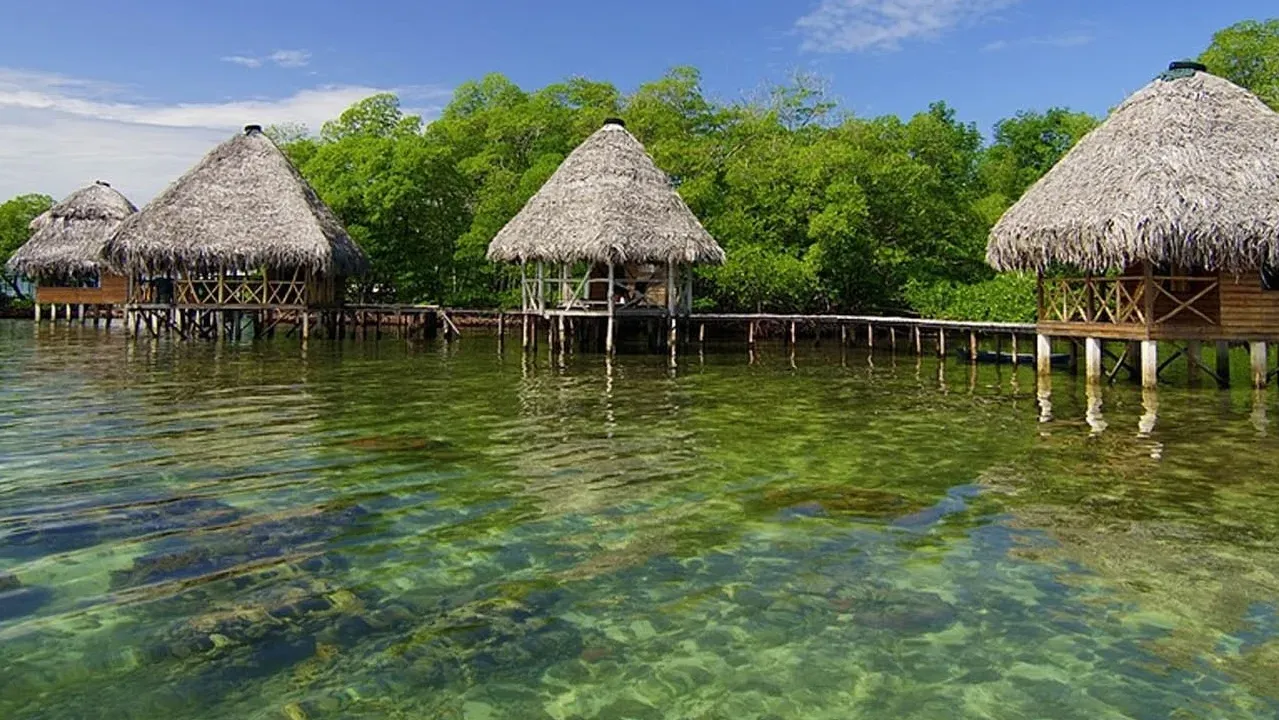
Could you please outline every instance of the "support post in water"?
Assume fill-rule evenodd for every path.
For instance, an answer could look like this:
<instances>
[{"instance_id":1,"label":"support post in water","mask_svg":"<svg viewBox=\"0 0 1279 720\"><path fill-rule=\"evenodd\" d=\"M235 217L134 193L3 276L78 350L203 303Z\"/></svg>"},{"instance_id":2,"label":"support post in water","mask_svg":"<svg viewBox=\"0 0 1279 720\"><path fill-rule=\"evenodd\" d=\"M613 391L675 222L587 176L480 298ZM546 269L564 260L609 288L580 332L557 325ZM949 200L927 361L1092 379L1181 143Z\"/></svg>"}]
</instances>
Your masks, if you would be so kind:
<instances>
[{"instance_id":1,"label":"support post in water","mask_svg":"<svg viewBox=\"0 0 1279 720\"><path fill-rule=\"evenodd\" d=\"M606 333L606 353L611 356L615 351L615 290L614 286L615 278L615 271L613 262L610 259L608 270L608 313Z\"/></svg>"},{"instance_id":2,"label":"support post in water","mask_svg":"<svg viewBox=\"0 0 1279 720\"><path fill-rule=\"evenodd\" d=\"M1158 383L1158 342L1153 340L1142 340L1141 345L1142 383L1144 388L1156 388Z\"/></svg>"},{"instance_id":3,"label":"support post in water","mask_svg":"<svg viewBox=\"0 0 1279 720\"><path fill-rule=\"evenodd\" d=\"M1015 370L1018 366L1020 360L1018 352L1018 336L1014 331L1011 335L1011 347L1012 365Z\"/></svg>"},{"instance_id":4,"label":"support post in water","mask_svg":"<svg viewBox=\"0 0 1279 720\"><path fill-rule=\"evenodd\" d=\"M38 325L41 321L41 305L38 303L34 303L34 322Z\"/></svg>"},{"instance_id":5,"label":"support post in water","mask_svg":"<svg viewBox=\"0 0 1279 720\"><path fill-rule=\"evenodd\" d=\"M874 349L874 329L872 324L867 324L867 346L869 350L873 353Z\"/></svg>"},{"instance_id":6,"label":"support post in water","mask_svg":"<svg viewBox=\"0 0 1279 720\"><path fill-rule=\"evenodd\" d=\"M1254 388L1259 389L1266 387L1268 380L1268 344L1264 341L1252 341L1250 345L1251 368Z\"/></svg>"},{"instance_id":7,"label":"support post in water","mask_svg":"<svg viewBox=\"0 0 1279 720\"><path fill-rule=\"evenodd\" d=\"M922 356L922 334L918 324L913 329L915 350L916 356Z\"/></svg>"},{"instance_id":8,"label":"support post in water","mask_svg":"<svg viewBox=\"0 0 1279 720\"><path fill-rule=\"evenodd\" d=\"M1102 364L1101 360L1102 354L1101 340L1098 338L1090 337L1085 339L1085 360L1086 382L1091 385L1100 384L1102 373Z\"/></svg>"},{"instance_id":9,"label":"support post in water","mask_svg":"<svg viewBox=\"0 0 1279 720\"><path fill-rule=\"evenodd\" d=\"M937 356L944 359L946 354L946 336L944 328L938 328L938 335Z\"/></svg>"},{"instance_id":10,"label":"support post in water","mask_svg":"<svg viewBox=\"0 0 1279 720\"><path fill-rule=\"evenodd\" d=\"M1197 340L1192 340L1187 342L1186 346L1187 368L1187 376L1188 384L1192 387L1198 387L1201 382L1202 344Z\"/></svg>"},{"instance_id":11,"label":"support post in water","mask_svg":"<svg viewBox=\"0 0 1279 720\"><path fill-rule=\"evenodd\" d=\"M978 343L976 331L970 331L969 336L969 353L970 363L976 364L978 357Z\"/></svg>"},{"instance_id":12,"label":"support post in water","mask_svg":"<svg viewBox=\"0 0 1279 720\"><path fill-rule=\"evenodd\" d=\"M1052 344L1051 337L1043 334L1037 334L1037 350L1036 354L1037 368L1037 373L1040 378L1045 379L1051 377L1052 349Z\"/></svg>"},{"instance_id":13,"label":"support post in water","mask_svg":"<svg viewBox=\"0 0 1279 720\"><path fill-rule=\"evenodd\" d=\"M1230 358L1229 360L1230 347L1228 341L1217 341L1216 346L1215 359L1216 373L1218 377L1220 388L1230 388Z\"/></svg>"}]
</instances>

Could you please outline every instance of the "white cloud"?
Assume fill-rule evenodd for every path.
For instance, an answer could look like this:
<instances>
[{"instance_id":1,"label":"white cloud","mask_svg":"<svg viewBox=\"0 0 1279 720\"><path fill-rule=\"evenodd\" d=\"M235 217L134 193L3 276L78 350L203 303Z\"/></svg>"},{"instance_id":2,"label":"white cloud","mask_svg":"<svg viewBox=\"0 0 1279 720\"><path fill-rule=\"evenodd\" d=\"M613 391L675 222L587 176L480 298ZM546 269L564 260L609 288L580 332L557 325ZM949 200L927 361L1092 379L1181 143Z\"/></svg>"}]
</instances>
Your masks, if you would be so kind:
<instances>
[{"instance_id":1,"label":"white cloud","mask_svg":"<svg viewBox=\"0 0 1279 720\"><path fill-rule=\"evenodd\" d=\"M306 67L309 63L312 55L308 50L297 49L291 50L281 49L275 51L264 57L245 55L232 55L220 57L220 61L242 66L248 68L258 68L268 61L279 67L292 69Z\"/></svg>"},{"instance_id":2,"label":"white cloud","mask_svg":"<svg viewBox=\"0 0 1279 720\"><path fill-rule=\"evenodd\" d=\"M220 61L240 65L249 68L256 68L260 67L262 63L260 59L253 57L238 55L220 57Z\"/></svg>"},{"instance_id":3,"label":"white cloud","mask_svg":"<svg viewBox=\"0 0 1279 720\"><path fill-rule=\"evenodd\" d=\"M59 197L98 178L112 183L139 204L150 199L219 142L247 124L301 123L314 130L360 99L379 92L397 91L411 112L433 118L451 93L438 88L422 87L391 89L368 86L326 86L302 89L282 98L246 98L194 103L159 103L140 100L118 85L45 73L0 68L0 201L22 192L42 192Z\"/></svg>"},{"instance_id":4,"label":"white cloud","mask_svg":"<svg viewBox=\"0 0 1279 720\"><path fill-rule=\"evenodd\" d=\"M308 66L311 56L311 52L304 50L277 50L267 57L277 65L284 68L298 68Z\"/></svg>"},{"instance_id":5,"label":"white cloud","mask_svg":"<svg viewBox=\"0 0 1279 720\"><path fill-rule=\"evenodd\" d=\"M934 38L957 26L973 22L1015 4L1021 0L822 0L817 8L797 21L795 26L804 37L803 46L805 50L825 52L853 52L871 50L896 50L902 41L915 38Z\"/></svg>"},{"instance_id":6,"label":"white cloud","mask_svg":"<svg viewBox=\"0 0 1279 720\"><path fill-rule=\"evenodd\" d=\"M1090 44L1094 39L1092 34L1080 31L1051 36L1041 36L1031 37L1014 40L1000 40L989 43L982 48L984 52L995 52L1022 47L1044 47L1065 48L1078 47Z\"/></svg>"}]
</instances>

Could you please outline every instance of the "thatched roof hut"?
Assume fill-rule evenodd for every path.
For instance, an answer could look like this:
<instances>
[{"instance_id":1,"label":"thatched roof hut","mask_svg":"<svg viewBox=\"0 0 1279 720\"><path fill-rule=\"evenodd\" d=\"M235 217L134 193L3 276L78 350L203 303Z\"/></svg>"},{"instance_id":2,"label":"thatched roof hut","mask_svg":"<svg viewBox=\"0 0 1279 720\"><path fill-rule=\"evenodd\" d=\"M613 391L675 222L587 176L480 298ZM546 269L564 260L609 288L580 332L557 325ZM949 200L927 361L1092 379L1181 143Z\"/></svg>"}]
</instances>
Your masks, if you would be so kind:
<instances>
[{"instance_id":1,"label":"thatched roof hut","mask_svg":"<svg viewBox=\"0 0 1279 720\"><path fill-rule=\"evenodd\" d=\"M574 150L526 206L499 232L488 248L489 259L510 262L542 261L565 263L580 261L624 263L640 262L723 264L724 253L675 190L669 177L657 167L641 143L618 120L610 121Z\"/></svg>"},{"instance_id":2,"label":"thatched roof hut","mask_svg":"<svg viewBox=\"0 0 1279 720\"><path fill-rule=\"evenodd\" d=\"M303 268L316 273L354 276L367 270L367 257L346 232L339 221L276 145L254 124L241 133L220 145L119 228L105 249L107 257L129 270L152 272L199 271L208 269Z\"/></svg>"},{"instance_id":3,"label":"thatched roof hut","mask_svg":"<svg viewBox=\"0 0 1279 720\"><path fill-rule=\"evenodd\" d=\"M107 183L98 181L73 193L31 222L30 227L33 233L27 242L12 255L7 264L8 271L34 278L67 278L95 275L103 266L102 252L105 244L124 219L137 212L137 208L126 198Z\"/></svg>"},{"instance_id":4,"label":"thatched roof hut","mask_svg":"<svg viewBox=\"0 0 1279 720\"><path fill-rule=\"evenodd\" d=\"M1170 70L1125 101L1102 125L1084 138L1004 215L991 232L986 259L997 269L1043 269L1054 264L1068 264L1094 274L1140 262L1238 273L1279 261L1279 116L1251 93L1193 63L1174 63Z\"/></svg>"}]
</instances>

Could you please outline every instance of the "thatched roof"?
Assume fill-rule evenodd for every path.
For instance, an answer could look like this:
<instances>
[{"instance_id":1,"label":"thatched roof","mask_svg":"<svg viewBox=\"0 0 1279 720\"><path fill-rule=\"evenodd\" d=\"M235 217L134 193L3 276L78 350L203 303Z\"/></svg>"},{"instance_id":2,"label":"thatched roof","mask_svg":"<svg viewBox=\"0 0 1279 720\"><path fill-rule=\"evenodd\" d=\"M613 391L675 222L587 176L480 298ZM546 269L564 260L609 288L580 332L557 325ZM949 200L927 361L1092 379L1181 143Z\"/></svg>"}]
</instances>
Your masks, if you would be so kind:
<instances>
[{"instance_id":1,"label":"thatched roof","mask_svg":"<svg viewBox=\"0 0 1279 720\"><path fill-rule=\"evenodd\" d=\"M1088 272L1100 272L1140 261L1242 273L1260 266L1263 260L1279 261L1279 116L1254 95L1192 63L1174 63L1171 70L1121 104L1102 125L1085 137L1002 217L992 231L987 251L988 262L997 269L1041 269L1056 263L1074 265Z\"/></svg>"},{"instance_id":2,"label":"thatched roof","mask_svg":"<svg viewBox=\"0 0 1279 720\"><path fill-rule=\"evenodd\" d=\"M359 275L367 269L367 257L348 235L340 222L272 141L256 126L248 126L243 134L239 134L214 149L195 166L121 226L106 247L107 256L125 268L155 272L217 268L251 269L256 267L307 268L315 272Z\"/></svg>"},{"instance_id":3,"label":"thatched roof","mask_svg":"<svg viewBox=\"0 0 1279 720\"><path fill-rule=\"evenodd\" d=\"M670 178L657 167L640 142L618 121L610 121L571 153L543 187L495 237L487 250L489 259L510 262L535 261L568 262L579 261L724 263L724 252L704 228L673 187Z\"/></svg>"},{"instance_id":4,"label":"thatched roof","mask_svg":"<svg viewBox=\"0 0 1279 720\"><path fill-rule=\"evenodd\" d=\"M94 274L103 266L102 253L104 245L125 218L137 212L137 208L120 193L104 182L99 181L73 193L31 222L32 234L27 242L10 257L7 266L10 272L34 278L59 278Z\"/></svg>"}]
</instances>

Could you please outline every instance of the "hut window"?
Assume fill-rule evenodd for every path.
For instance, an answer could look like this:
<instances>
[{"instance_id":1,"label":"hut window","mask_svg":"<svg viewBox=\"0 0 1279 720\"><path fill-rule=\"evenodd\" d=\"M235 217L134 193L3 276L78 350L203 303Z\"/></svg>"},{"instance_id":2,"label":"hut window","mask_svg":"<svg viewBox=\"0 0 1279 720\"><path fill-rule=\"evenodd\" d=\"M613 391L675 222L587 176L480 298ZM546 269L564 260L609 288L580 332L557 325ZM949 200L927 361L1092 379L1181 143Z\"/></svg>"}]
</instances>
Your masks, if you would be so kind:
<instances>
[{"instance_id":1,"label":"hut window","mask_svg":"<svg viewBox=\"0 0 1279 720\"><path fill-rule=\"evenodd\" d=\"M1269 262L1263 264L1261 271L1261 284L1263 289L1267 291L1279 291L1279 265Z\"/></svg>"}]
</instances>

